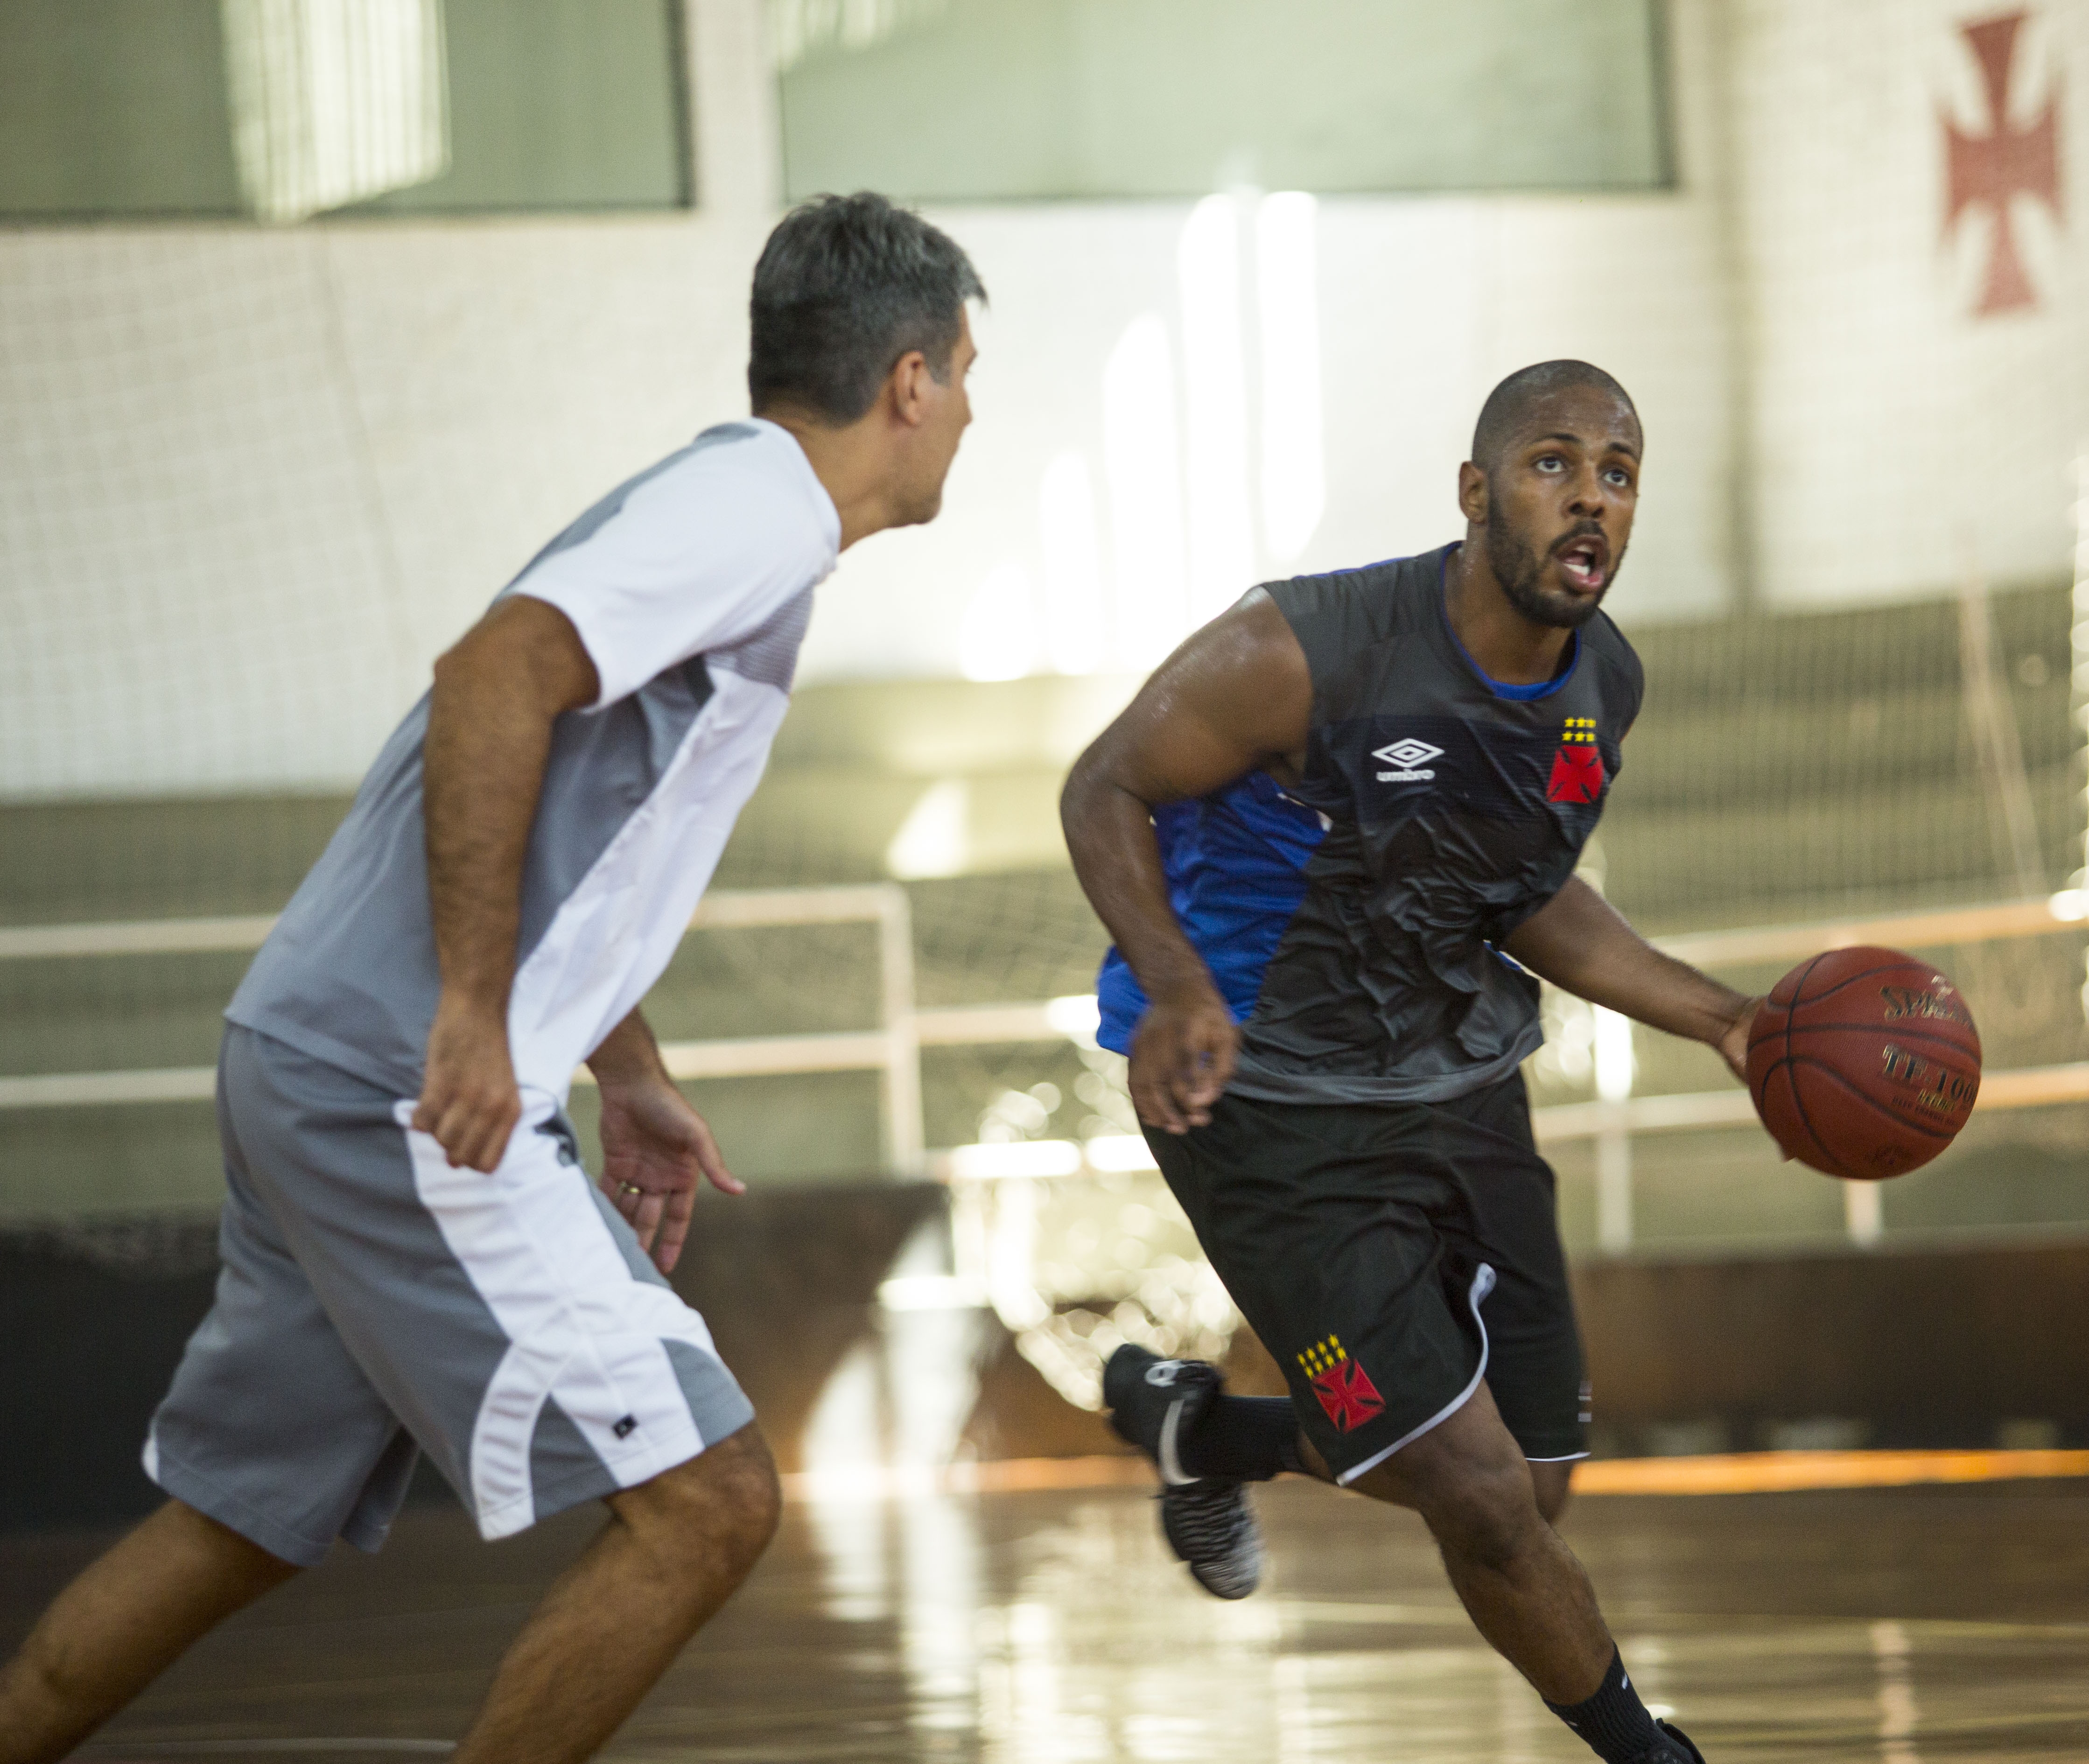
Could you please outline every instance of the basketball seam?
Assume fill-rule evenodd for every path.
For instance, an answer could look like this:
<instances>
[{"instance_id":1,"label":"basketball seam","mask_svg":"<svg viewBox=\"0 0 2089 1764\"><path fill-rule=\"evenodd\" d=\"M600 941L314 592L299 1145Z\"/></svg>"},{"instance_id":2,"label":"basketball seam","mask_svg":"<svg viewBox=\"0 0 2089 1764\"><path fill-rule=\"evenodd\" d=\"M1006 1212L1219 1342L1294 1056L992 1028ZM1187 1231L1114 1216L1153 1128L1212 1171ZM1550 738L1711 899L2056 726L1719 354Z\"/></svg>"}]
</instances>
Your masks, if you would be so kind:
<instances>
[{"instance_id":1,"label":"basketball seam","mask_svg":"<svg viewBox=\"0 0 2089 1764\"><path fill-rule=\"evenodd\" d=\"M1901 968L1928 974L1932 981L1941 977L1936 970L1916 961L1900 960L1885 964L1843 976L1825 987L1821 994L1808 998L1804 994L1804 976L1799 989L1795 992L1792 1009L1802 1003L1817 1002L1831 997L1837 992L1858 981ZM1808 973L1821 961L1840 951L1827 951L1808 964Z\"/></svg>"},{"instance_id":2,"label":"basketball seam","mask_svg":"<svg viewBox=\"0 0 2089 1764\"><path fill-rule=\"evenodd\" d=\"M1795 1064L1791 1045L1791 1012L1804 994L1806 981L1828 951L1809 959L1794 988L1792 1005L1783 1006L1784 1056L1769 1069L1774 1071L1780 1066L1789 1068ZM1840 1173L1842 1161L1834 1156L1814 1128L1802 1100L1795 1079L1787 1079L1787 1092L1800 1123L1821 1155ZM1764 1097L1766 1100L1769 1071L1765 1074ZM1762 1114L1761 1101L1758 1101L1758 1114Z\"/></svg>"},{"instance_id":3,"label":"basketball seam","mask_svg":"<svg viewBox=\"0 0 2089 1764\"><path fill-rule=\"evenodd\" d=\"M1798 1001L1804 994L1805 982L1818 964L1825 958L1826 951L1810 959L1801 972L1797 983L1794 988L1792 1005L1782 1007L1784 1013L1782 1028L1785 1044L1782 1063L1788 1064L1792 1058L1791 1037L1791 1013ZM1810 1135L1813 1133L1809 1120L1805 1124ZM1795 1085L1793 1092L1795 1102L1796 1092Z\"/></svg>"},{"instance_id":4,"label":"basketball seam","mask_svg":"<svg viewBox=\"0 0 2089 1764\"><path fill-rule=\"evenodd\" d=\"M1788 1063L1790 1056L1788 1029L1789 1010L1780 1006L1786 1013L1787 1046L1783 1060L1773 1059L1762 1072L1761 1084L1757 1084L1752 1070L1749 1074L1749 1088L1758 1118L1762 1122L1773 1140L1788 1156L1791 1155L1769 1126L1767 1106L1769 1081L1773 1073L1782 1065ZM1752 1034L1747 1045L1752 1067L1754 1049L1759 1044ZM1779 1032L1774 1025L1769 1032L1760 1039L1764 1041L1774 1041ZM1801 986L1806 973L1810 973L1812 967L1820 958L1815 957L1801 976ZM1812 1135L1811 1123L1804 1122L1802 1115L1802 1123ZM1795 1086L1787 1085L1791 1092L1796 1104ZM1765 1006L1774 1002L1766 998ZM1758 1018L1763 1006L1758 1006Z\"/></svg>"},{"instance_id":5,"label":"basketball seam","mask_svg":"<svg viewBox=\"0 0 2089 1764\"><path fill-rule=\"evenodd\" d=\"M1846 1174L1845 1162L1832 1152L1812 1125L1795 1077L1787 1083L1787 1089L1794 1109L1809 1136L1823 1157L1833 1168L1831 1173L1839 1175ZM1799 1062L1795 1058L1788 1057L1778 1063L1782 1067L1795 1070Z\"/></svg>"},{"instance_id":6,"label":"basketball seam","mask_svg":"<svg viewBox=\"0 0 2089 1764\"><path fill-rule=\"evenodd\" d=\"M1799 976L1793 990L1791 1004L1778 1006L1788 1015L1791 1009L1803 998L1805 982L1813 970L1831 952L1823 952L1808 960L1799 973ZM1774 992L1770 1002L1775 1002Z\"/></svg>"}]
</instances>

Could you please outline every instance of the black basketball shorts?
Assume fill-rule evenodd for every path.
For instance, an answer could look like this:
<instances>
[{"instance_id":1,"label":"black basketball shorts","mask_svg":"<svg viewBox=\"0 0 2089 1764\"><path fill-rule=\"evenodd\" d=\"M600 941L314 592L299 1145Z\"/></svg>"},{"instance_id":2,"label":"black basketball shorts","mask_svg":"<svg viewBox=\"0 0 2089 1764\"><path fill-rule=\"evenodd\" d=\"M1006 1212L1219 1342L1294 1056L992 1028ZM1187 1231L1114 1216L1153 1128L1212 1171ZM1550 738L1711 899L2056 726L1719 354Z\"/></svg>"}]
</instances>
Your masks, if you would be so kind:
<instances>
[{"instance_id":1,"label":"black basketball shorts","mask_svg":"<svg viewBox=\"0 0 2089 1764\"><path fill-rule=\"evenodd\" d=\"M1147 1134L1161 1170L1237 1306L1285 1371L1306 1433L1342 1483L1350 1482L1456 1412L1484 1380L1510 1432L1532 1461L1584 1457L1587 1410L1582 1355L1555 1216L1555 1177L1534 1147L1526 1094L1520 1074L1464 1097L1437 1103L1372 1105L1281 1104L1224 1096L1208 1125L1179 1137L1154 1129Z\"/></svg>"}]
</instances>

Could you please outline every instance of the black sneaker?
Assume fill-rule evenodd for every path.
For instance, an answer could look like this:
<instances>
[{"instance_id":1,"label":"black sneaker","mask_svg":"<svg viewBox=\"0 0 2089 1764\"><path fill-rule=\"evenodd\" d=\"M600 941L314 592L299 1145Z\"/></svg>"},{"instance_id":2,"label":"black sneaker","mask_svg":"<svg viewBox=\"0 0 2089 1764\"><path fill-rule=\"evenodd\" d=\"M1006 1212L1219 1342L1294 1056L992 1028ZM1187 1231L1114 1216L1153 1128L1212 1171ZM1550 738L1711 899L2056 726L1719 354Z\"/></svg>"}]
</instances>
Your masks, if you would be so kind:
<instances>
[{"instance_id":1,"label":"black sneaker","mask_svg":"<svg viewBox=\"0 0 2089 1764\"><path fill-rule=\"evenodd\" d=\"M1217 1368L1200 1360L1161 1360L1144 1348L1128 1344L1115 1351L1105 1367L1104 1393L1113 1431L1153 1460L1164 1483L1160 1498L1164 1536L1201 1586L1217 1597L1238 1600L1257 1590L1263 1555L1259 1530L1242 1481L1219 1477L1190 1478L1182 1469L1176 1444L1184 1427L1194 1423L1223 1388Z\"/></svg>"},{"instance_id":2,"label":"black sneaker","mask_svg":"<svg viewBox=\"0 0 2089 1764\"><path fill-rule=\"evenodd\" d=\"M1702 1753L1688 1736L1666 1720L1657 1719L1655 1724L1669 1744L1658 1750L1647 1754L1647 1764L1705 1764Z\"/></svg>"}]
</instances>

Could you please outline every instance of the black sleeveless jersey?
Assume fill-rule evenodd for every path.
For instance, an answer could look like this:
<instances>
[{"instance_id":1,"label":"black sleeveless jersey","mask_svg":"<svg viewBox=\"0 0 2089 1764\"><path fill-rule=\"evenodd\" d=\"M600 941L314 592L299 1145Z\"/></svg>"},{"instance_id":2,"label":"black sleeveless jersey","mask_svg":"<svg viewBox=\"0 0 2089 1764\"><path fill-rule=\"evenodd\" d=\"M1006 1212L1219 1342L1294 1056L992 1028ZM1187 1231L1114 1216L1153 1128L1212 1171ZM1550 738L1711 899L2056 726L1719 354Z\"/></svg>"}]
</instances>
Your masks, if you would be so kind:
<instances>
[{"instance_id":1,"label":"black sleeveless jersey","mask_svg":"<svg viewBox=\"0 0 2089 1764\"><path fill-rule=\"evenodd\" d=\"M1306 652L1315 692L1304 779L1283 793L1318 815L1326 830L1305 862L1297 907L1283 925L1245 1015L1236 1092L1267 1101L1309 1102L1399 1102L1448 1099L1507 1076L1541 1043L1538 983L1495 947L1566 884L1598 818L1644 693L1641 664L1615 625L1601 612L1576 633L1562 673L1536 686L1503 686L1486 678L1452 631L1444 601L1448 547L1423 556L1268 587Z\"/></svg>"}]
</instances>

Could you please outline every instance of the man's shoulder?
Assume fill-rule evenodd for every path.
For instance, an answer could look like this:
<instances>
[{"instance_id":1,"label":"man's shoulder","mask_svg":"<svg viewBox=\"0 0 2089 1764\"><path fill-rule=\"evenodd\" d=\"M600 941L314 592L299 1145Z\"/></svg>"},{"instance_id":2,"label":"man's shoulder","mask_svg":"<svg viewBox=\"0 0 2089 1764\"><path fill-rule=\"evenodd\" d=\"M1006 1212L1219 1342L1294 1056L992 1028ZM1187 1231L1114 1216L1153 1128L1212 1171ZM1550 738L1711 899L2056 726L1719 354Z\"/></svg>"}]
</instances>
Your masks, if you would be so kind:
<instances>
[{"instance_id":1,"label":"man's shoulder","mask_svg":"<svg viewBox=\"0 0 2089 1764\"><path fill-rule=\"evenodd\" d=\"M777 444L779 435L771 426L749 418L714 424L661 459L635 482L665 480L685 485L723 480L738 484L753 479L787 478L791 461Z\"/></svg>"},{"instance_id":2,"label":"man's shoulder","mask_svg":"<svg viewBox=\"0 0 2089 1764\"><path fill-rule=\"evenodd\" d=\"M1265 585L1267 592L1295 627L1307 620L1333 621L1347 627L1358 637L1385 636L1422 614L1430 605L1429 586L1439 579L1444 549L1385 560L1334 571L1295 577Z\"/></svg>"},{"instance_id":3,"label":"man's shoulder","mask_svg":"<svg viewBox=\"0 0 2089 1764\"><path fill-rule=\"evenodd\" d=\"M691 461L705 460L709 463L736 463L764 457L779 435L774 426L749 418L716 423L701 431L672 457Z\"/></svg>"},{"instance_id":4,"label":"man's shoulder","mask_svg":"<svg viewBox=\"0 0 2089 1764\"><path fill-rule=\"evenodd\" d=\"M665 559L681 559L693 544L716 564L730 569L758 567L780 552L795 563L802 552L807 567L831 566L834 534L825 530L817 483L788 433L757 419L717 424L618 485L552 539L508 587L529 591L559 576L591 577L600 559L611 569L646 568Z\"/></svg>"},{"instance_id":5,"label":"man's shoulder","mask_svg":"<svg viewBox=\"0 0 2089 1764\"><path fill-rule=\"evenodd\" d=\"M1389 558L1327 572L1299 575L1265 585L1273 595L1332 601L1380 601L1424 587L1439 575L1447 547L1426 552Z\"/></svg>"},{"instance_id":6,"label":"man's shoulder","mask_svg":"<svg viewBox=\"0 0 2089 1764\"><path fill-rule=\"evenodd\" d=\"M1435 603L1432 586L1440 578L1442 551L1317 575L1297 577L1268 587L1272 599L1286 620L1304 652L1314 684L1317 719L1338 719L1351 713L1360 693L1371 694L1371 681L1386 656L1410 647L1406 639L1424 629Z\"/></svg>"},{"instance_id":7,"label":"man's shoulder","mask_svg":"<svg viewBox=\"0 0 2089 1764\"><path fill-rule=\"evenodd\" d=\"M701 517L706 533L714 536L734 534L764 552L780 542L793 548L802 546L824 575L839 550L839 526L830 500L794 436L773 422L757 418L724 423L709 427L654 468L654 482L663 490L652 512L678 521L693 514Z\"/></svg>"}]
</instances>

